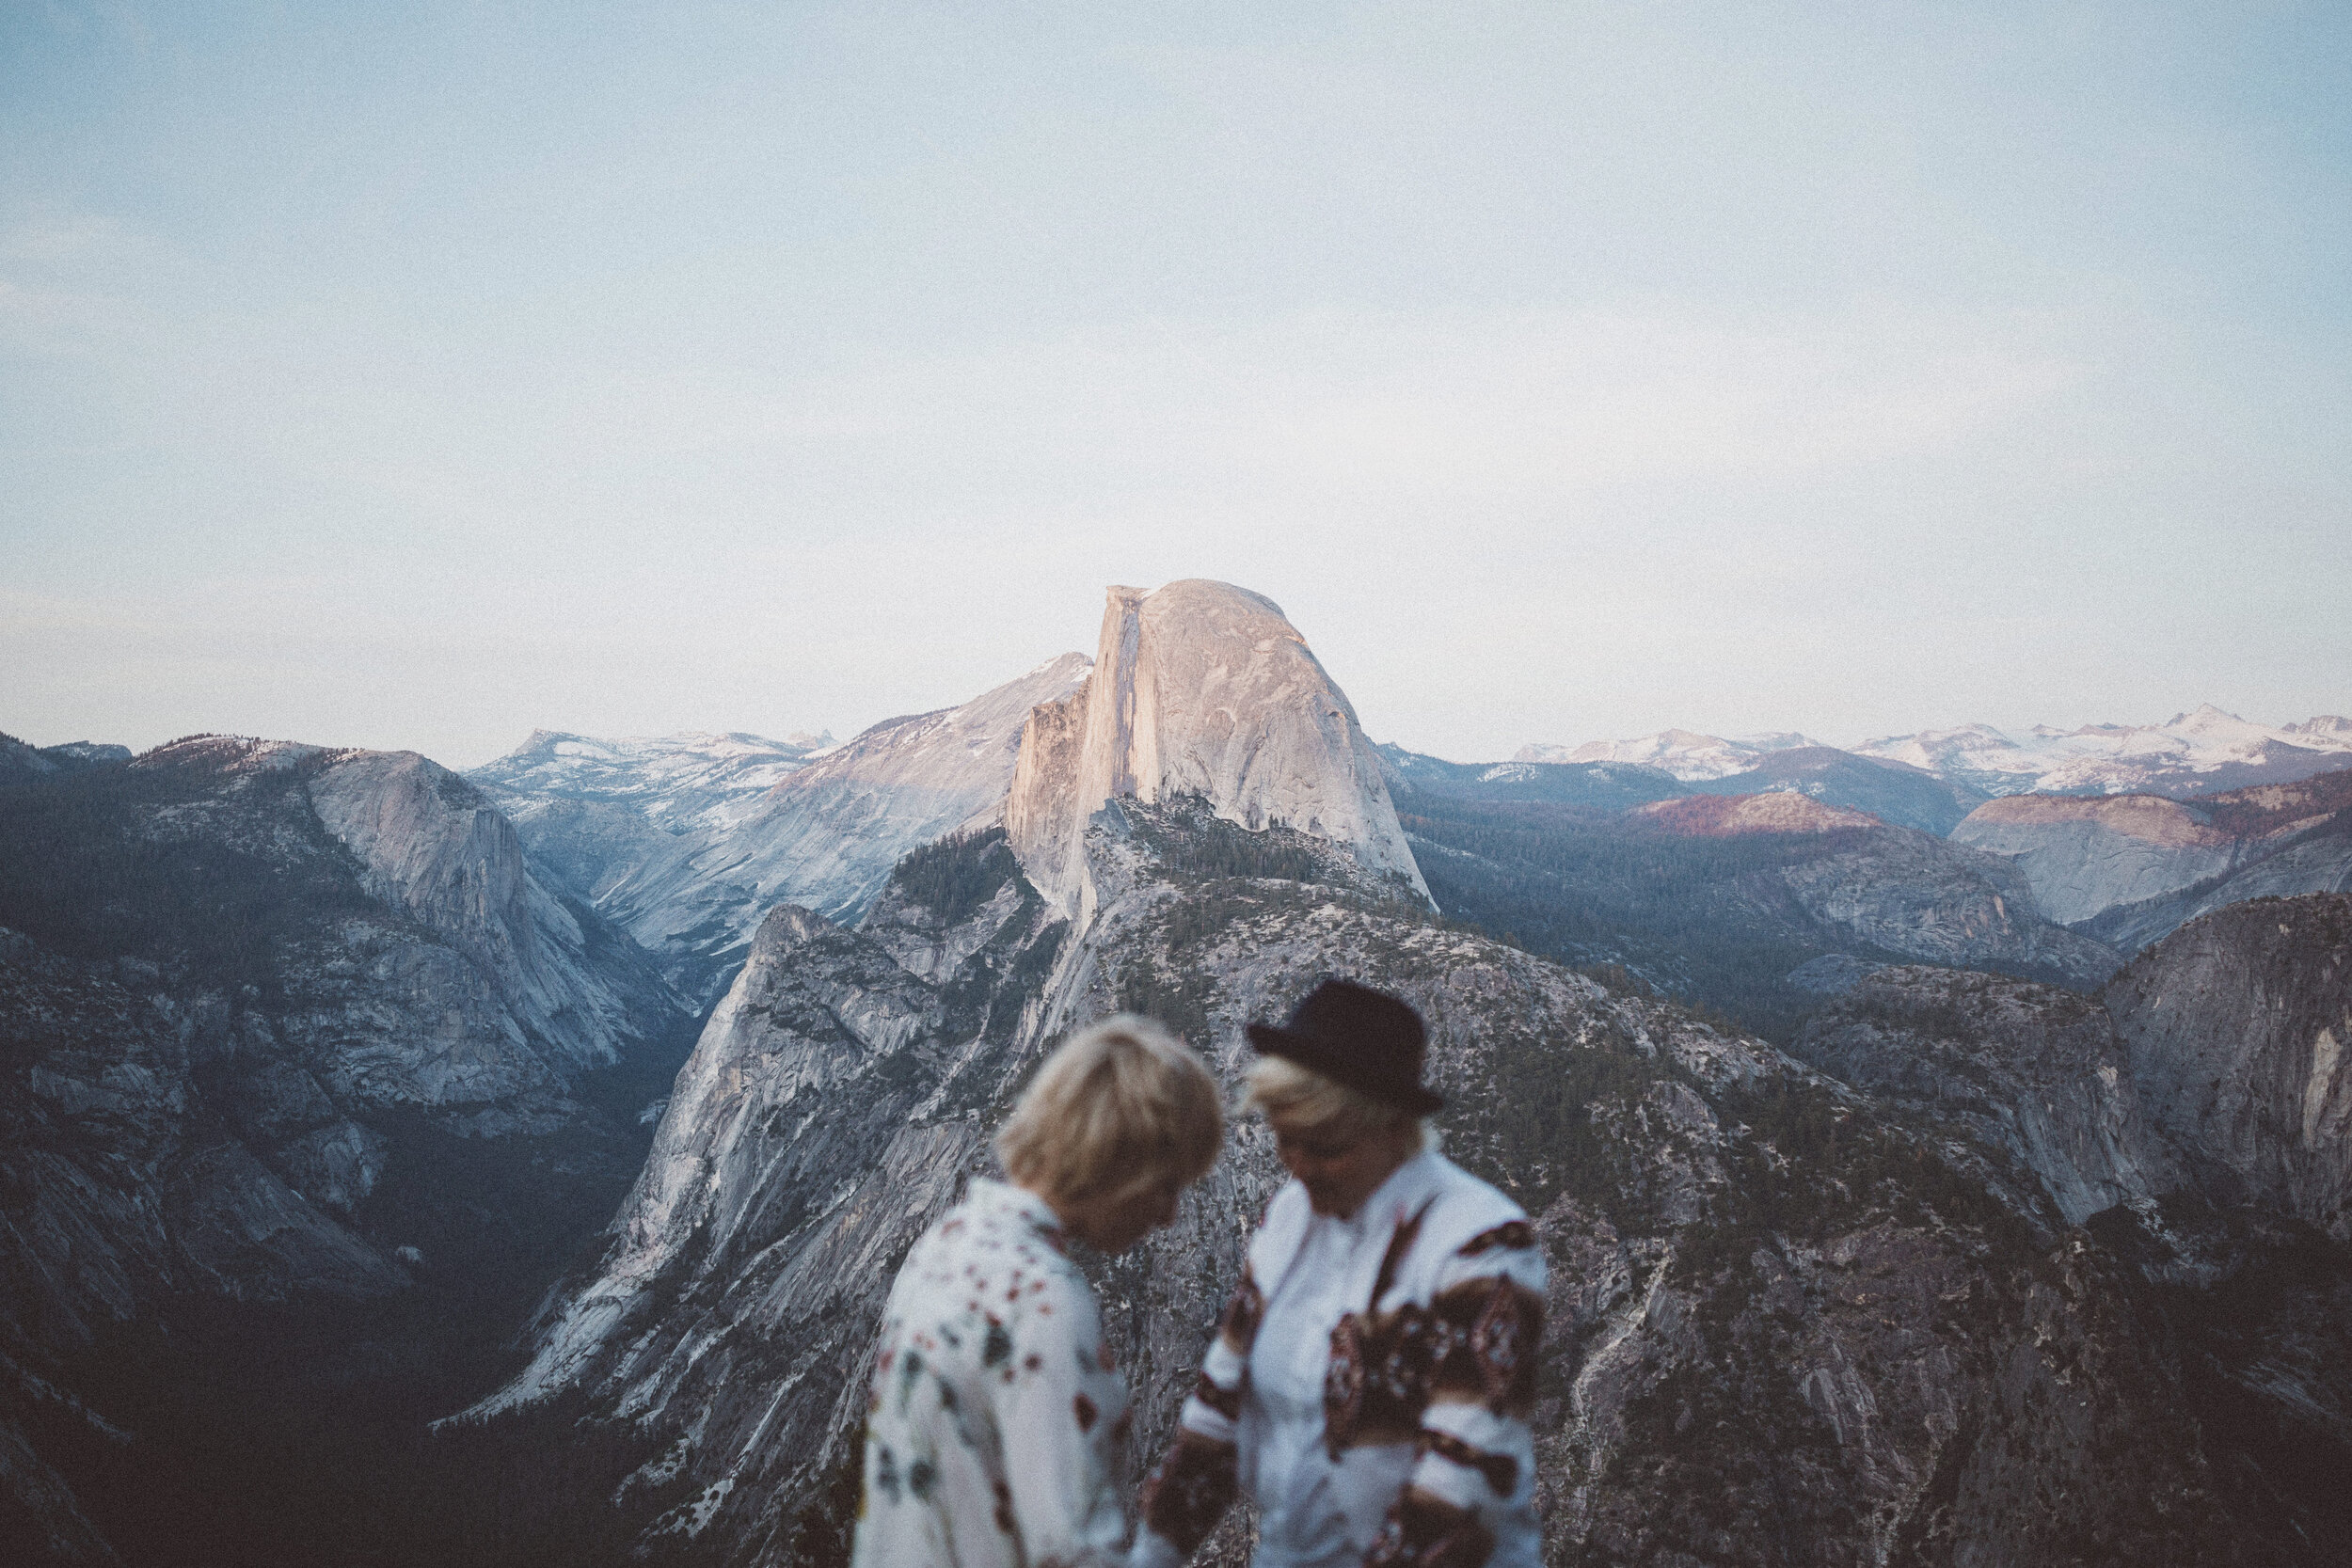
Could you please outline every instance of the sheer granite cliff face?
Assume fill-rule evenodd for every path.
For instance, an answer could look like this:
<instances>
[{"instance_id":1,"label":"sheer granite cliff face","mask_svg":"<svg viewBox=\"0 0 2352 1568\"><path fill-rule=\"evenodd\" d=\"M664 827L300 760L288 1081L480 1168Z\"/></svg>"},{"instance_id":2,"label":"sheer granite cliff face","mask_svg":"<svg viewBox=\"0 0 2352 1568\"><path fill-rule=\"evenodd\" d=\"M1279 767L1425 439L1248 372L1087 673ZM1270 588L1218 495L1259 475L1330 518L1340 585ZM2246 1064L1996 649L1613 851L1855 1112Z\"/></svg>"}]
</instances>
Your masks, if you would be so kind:
<instances>
[{"instance_id":1,"label":"sheer granite cliff face","mask_svg":"<svg viewBox=\"0 0 2352 1568\"><path fill-rule=\"evenodd\" d=\"M2352 897L2315 895L2235 904L2179 930L2116 974L2099 1000L2002 977L1916 966L1883 969L1865 977L1811 1022L1794 1049L1806 1060L1894 1103L1957 1127L2036 1178L2071 1224L2119 1203L2148 1213L2156 1201L2184 1191L2220 1208L2253 1205L2352 1242L2352 1069L2344 1061L2352 1034Z\"/></svg>"},{"instance_id":2,"label":"sheer granite cliff face","mask_svg":"<svg viewBox=\"0 0 2352 1568\"><path fill-rule=\"evenodd\" d=\"M2111 1015L2100 1000L2049 986L1968 971L1916 965L1882 968L1858 979L1809 1023L1793 1047L1795 1053L1823 1070L1994 1154L2009 1170L1990 1166L1984 1173L2014 1207L2030 1213L2046 1203L2066 1225L2077 1225L2121 1203L2145 1211L2183 1181L2183 1162L2150 1113Z\"/></svg>"},{"instance_id":3,"label":"sheer granite cliff face","mask_svg":"<svg viewBox=\"0 0 2352 1568\"><path fill-rule=\"evenodd\" d=\"M550 896L529 877L514 832L464 781L420 757L206 737L0 793L9 847L0 883L12 930L0 932L0 1285L11 1305L0 1335L0 1429L16 1401L76 1410L76 1361L110 1325L166 1322L189 1302L265 1304L385 1295L407 1287L419 1256L371 1203L390 1172L415 1177L416 1139L550 1134L586 1122L571 1088L580 1072L642 1048L682 1019L674 999L618 934ZM485 1191L462 1197L486 1224L501 1224L513 1195Z\"/></svg>"},{"instance_id":4,"label":"sheer granite cliff face","mask_svg":"<svg viewBox=\"0 0 2352 1568\"><path fill-rule=\"evenodd\" d=\"M592 1389L597 1408L654 1433L661 1451L624 1490L623 1508L650 1513L649 1534L731 1542L730 1552L781 1551L803 1506L820 1495L862 1414L872 1332L899 1258L983 1164L986 1139L1018 1075L1036 1056L1041 990L1068 929L1020 876L999 831L957 843L979 886L928 908L895 884L875 904L866 935L794 905L779 906L763 921L746 962L678 1078L649 1159L599 1260L552 1305L529 1369L473 1415L487 1418L571 1386Z\"/></svg>"},{"instance_id":5,"label":"sheer granite cliff face","mask_svg":"<svg viewBox=\"0 0 2352 1568\"><path fill-rule=\"evenodd\" d=\"M2183 1152L2206 1196L2218 1204L2250 1203L2303 1220L2341 1242L2352 1241L2352 897L2325 895L2233 905L2175 932L2116 977L2107 991L2133 1075L2156 1121Z\"/></svg>"},{"instance_id":6,"label":"sheer granite cliff face","mask_svg":"<svg viewBox=\"0 0 2352 1568\"><path fill-rule=\"evenodd\" d=\"M1391 801L1378 754L1363 735L1347 700L1272 600L1228 584L1189 578L1152 591L1110 588L1094 668L1082 688L1029 718L1004 816L1010 842L1035 884L1060 909L1083 921L1091 906L1081 834L1104 801L1132 797L1148 803L1187 795L1204 800L1216 814L1253 831L1278 825L1345 845L1368 869L1399 875L1425 900L1427 895Z\"/></svg>"},{"instance_id":7,"label":"sheer granite cliff face","mask_svg":"<svg viewBox=\"0 0 2352 1568\"><path fill-rule=\"evenodd\" d=\"M2109 984L2101 1002L2006 978L1918 967L1883 970L1865 978L1807 1027L1795 1051L1871 1094L1901 1119L1972 1152L1968 1164L2019 1212L2086 1226L2136 1277L2117 1289L2170 1344L2182 1388L2178 1422L2202 1428L2225 1511L2306 1543L2315 1560L2352 1551L2352 1510L2324 1478L2352 1463L2352 1227L2346 1200L2352 1118L2339 1045L2352 1031L2352 898L2321 895L2239 904L2196 921L2142 954Z\"/></svg>"},{"instance_id":8,"label":"sheer granite cliff face","mask_svg":"<svg viewBox=\"0 0 2352 1568\"><path fill-rule=\"evenodd\" d=\"M1229 1085L1248 1062L1240 1024L1281 1013L1324 973L1345 973L1402 992L1428 1018L1448 1153L1515 1192L1536 1217L1553 1277L1538 1422L1549 1561L2029 1564L2052 1560L2291 1561L2292 1528L2222 1509L2201 1434L2176 1420L2182 1370L2132 1272L1974 1147L1909 1125L1771 1049L1434 920L1417 899L1330 842L1288 829L1244 830L1190 798L1152 804L1127 798L1096 812L1079 841L1094 907L1082 931L1066 927L993 836L968 841L960 895L919 908L894 883L857 930L778 910L682 1078L649 1168L597 1261L552 1303L531 1370L477 1416L570 1393L597 1423L629 1423L658 1452L620 1495L614 1527L715 1562L827 1560L847 1537L859 1406L880 1301L907 1245L986 1162L986 1138L1027 1068L1072 1025L1123 1006L1152 1010L1181 1027ZM1166 1436L1251 1226L1281 1175L1263 1126L1244 1120L1213 1175L1185 1197L1176 1225L1123 1258L1089 1263L1149 1450ZM1236 1519L1211 1557L1240 1550L1248 1525Z\"/></svg>"}]
</instances>

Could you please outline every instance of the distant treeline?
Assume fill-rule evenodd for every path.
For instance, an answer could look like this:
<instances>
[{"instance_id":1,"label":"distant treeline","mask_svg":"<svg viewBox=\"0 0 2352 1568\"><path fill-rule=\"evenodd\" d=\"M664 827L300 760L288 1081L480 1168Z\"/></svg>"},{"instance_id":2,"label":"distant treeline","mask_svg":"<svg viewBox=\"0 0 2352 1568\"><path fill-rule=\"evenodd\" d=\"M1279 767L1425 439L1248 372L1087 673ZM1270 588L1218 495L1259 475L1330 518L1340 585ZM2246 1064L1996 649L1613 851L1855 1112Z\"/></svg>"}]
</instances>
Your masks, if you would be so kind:
<instances>
[{"instance_id":1,"label":"distant treeline","mask_svg":"<svg viewBox=\"0 0 2352 1568\"><path fill-rule=\"evenodd\" d=\"M1627 832L1618 820L1575 806L1446 800L1423 795L1401 816L1432 893L1449 917L1474 924L1519 946L1589 971L1615 965L1674 998L1717 1013L1772 1040L1785 1042L1823 997L1787 983L1788 972L1827 951L1901 961L1820 926L1790 897L1772 871L1851 847L1851 834L1694 836Z\"/></svg>"},{"instance_id":2,"label":"distant treeline","mask_svg":"<svg viewBox=\"0 0 2352 1568\"><path fill-rule=\"evenodd\" d=\"M32 783L0 787L0 925L24 931L61 953L90 959L128 956L186 967L189 979L232 988L271 985L278 945L294 935L372 908L348 851L320 825L293 771L256 774L224 793L216 777L105 765ZM176 831L175 814L205 813L205 823Z\"/></svg>"}]
</instances>

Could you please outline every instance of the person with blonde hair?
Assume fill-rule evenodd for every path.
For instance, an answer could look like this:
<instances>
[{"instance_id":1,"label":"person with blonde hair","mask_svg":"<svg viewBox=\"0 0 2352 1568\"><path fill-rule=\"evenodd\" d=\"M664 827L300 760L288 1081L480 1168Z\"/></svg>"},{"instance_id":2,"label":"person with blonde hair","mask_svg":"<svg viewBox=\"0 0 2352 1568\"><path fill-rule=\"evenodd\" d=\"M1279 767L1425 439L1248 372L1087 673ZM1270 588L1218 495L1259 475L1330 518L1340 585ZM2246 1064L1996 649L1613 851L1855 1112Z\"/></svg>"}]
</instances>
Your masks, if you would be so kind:
<instances>
[{"instance_id":1,"label":"person with blonde hair","mask_svg":"<svg viewBox=\"0 0 2352 1568\"><path fill-rule=\"evenodd\" d=\"M1127 1395L1089 1285L1065 1249L1073 1240L1116 1254L1173 1219L1180 1192L1209 1170L1223 1138L1217 1085L1191 1051L1157 1022L1123 1014L1081 1031L1044 1062L995 1140L1006 1180L974 1180L966 1196L914 1243L889 1295L868 1402L862 1499L851 1556L856 1568L1021 1568L1050 1563L1068 1568L1116 1561L1128 1533L1118 1483L1128 1426Z\"/></svg>"},{"instance_id":2,"label":"person with blonde hair","mask_svg":"<svg viewBox=\"0 0 2352 1568\"><path fill-rule=\"evenodd\" d=\"M1170 1568L1187 1560L1242 1490L1261 1510L1254 1568L1535 1568L1540 1557L1530 1426L1545 1288L1545 1263L1524 1212L1500 1192L1442 1158L1425 1121L1443 1101L1421 1083L1427 1037L1420 1016L1403 1000L1344 980L1325 981L1279 1025L1251 1023L1246 1032L1262 1055L1249 1073L1249 1104L1264 1115L1292 1180L1272 1199L1167 1455L1145 1486L1136 1568Z\"/></svg>"}]
</instances>

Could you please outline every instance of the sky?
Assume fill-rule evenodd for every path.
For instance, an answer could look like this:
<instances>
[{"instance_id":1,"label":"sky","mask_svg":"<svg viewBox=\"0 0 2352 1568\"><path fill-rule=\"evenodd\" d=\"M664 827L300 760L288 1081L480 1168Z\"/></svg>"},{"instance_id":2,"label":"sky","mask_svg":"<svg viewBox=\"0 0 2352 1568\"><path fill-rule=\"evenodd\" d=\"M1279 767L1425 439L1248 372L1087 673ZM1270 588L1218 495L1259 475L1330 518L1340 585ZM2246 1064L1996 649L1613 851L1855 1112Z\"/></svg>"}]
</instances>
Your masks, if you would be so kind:
<instances>
[{"instance_id":1,"label":"sky","mask_svg":"<svg viewBox=\"0 0 2352 1568\"><path fill-rule=\"evenodd\" d=\"M832 730L959 703L1096 635L1106 584L1222 578L1279 602L1379 738L1462 760L1671 727L1856 739L1964 722L2156 722L2205 702L2271 723L2352 706L2352 8L2337 4L2028 4L858 5L142 4L0 0L0 729L43 744L229 732L417 751L470 767L545 727L596 735Z\"/></svg>"}]
</instances>

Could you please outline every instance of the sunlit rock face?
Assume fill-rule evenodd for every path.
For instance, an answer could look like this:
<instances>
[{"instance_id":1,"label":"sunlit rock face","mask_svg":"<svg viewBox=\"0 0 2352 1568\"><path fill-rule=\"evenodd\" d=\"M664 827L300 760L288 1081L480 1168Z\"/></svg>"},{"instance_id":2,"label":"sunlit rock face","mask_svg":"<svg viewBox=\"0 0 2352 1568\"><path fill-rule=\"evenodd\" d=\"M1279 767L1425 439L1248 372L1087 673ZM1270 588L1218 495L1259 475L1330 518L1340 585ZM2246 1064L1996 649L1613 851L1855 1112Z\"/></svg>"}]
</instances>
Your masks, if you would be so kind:
<instances>
[{"instance_id":1,"label":"sunlit rock face","mask_svg":"<svg viewBox=\"0 0 2352 1568\"><path fill-rule=\"evenodd\" d=\"M1277 825L1345 845L1368 869L1395 874L1420 896L1427 896L1389 795L1377 754L1359 726L1353 707L1275 603L1245 589L1204 579L1185 579L1153 591L1110 588L1093 672L1078 691L1031 716L1004 817L1013 848L1032 879L1057 907L1083 918L1091 907L1080 836L1103 802L1129 796L1148 803L1183 796L1200 797L1217 816L1254 831Z\"/></svg>"},{"instance_id":2,"label":"sunlit rock face","mask_svg":"<svg viewBox=\"0 0 2352 1568\"><path fill-rule=\"evenodd\" d=\"M2022 870L2050 915L2129 954L2209 911L2251 898L2352 890L2352 769L2338 769L2288 783L2253 785L2194 800L2175 800L2146 795L2074 798L2029 794L1994 801L1972 814L1952 832L1955 841L2007 857Z\"/></svg>"},{"instance_id":3,"label":"sunlit rock face","mask_svg":"<svg viewBox=\"0 0 2352 1568\"><path fill-rule=\"evenodd\" d=\"M2062 797L2025 794L1998 800L1980 807L1953 830L1954 842L2012 858L2026 875L2045 913L2063 924L2087 920L2111 907L2174 892L2234 868L2247 849L2238 836L2213 829L2208 811L2155 796Z\"/></svg>"}]
</instances>

